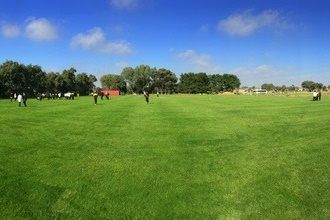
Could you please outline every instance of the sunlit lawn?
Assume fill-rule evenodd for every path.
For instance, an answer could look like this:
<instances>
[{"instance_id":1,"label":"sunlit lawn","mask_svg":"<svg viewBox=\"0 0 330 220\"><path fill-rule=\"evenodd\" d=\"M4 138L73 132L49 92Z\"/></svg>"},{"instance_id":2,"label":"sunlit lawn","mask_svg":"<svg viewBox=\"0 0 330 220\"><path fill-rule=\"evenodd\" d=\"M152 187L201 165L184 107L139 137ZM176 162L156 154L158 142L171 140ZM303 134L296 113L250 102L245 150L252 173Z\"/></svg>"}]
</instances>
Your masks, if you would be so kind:
<instances>
[{"instance_id":1,"label":"sunlit lawn","mask_svg":"<svg viewBox=\"0 0 330 220\"><path fill-rule=\"evenodd\" d=\"M109 100L99 100L99 105L94 105L92 97L78 97L74 100L27 100L28 107L18 107L18 103L0 99L0 215L2 219L330 219L330 98L324 94L322 101L312 102L310 97L228 95L166 95L158 97L151 95L150 104L146 104L142 95L113 97Z\"/></svg>"}]
</instances>

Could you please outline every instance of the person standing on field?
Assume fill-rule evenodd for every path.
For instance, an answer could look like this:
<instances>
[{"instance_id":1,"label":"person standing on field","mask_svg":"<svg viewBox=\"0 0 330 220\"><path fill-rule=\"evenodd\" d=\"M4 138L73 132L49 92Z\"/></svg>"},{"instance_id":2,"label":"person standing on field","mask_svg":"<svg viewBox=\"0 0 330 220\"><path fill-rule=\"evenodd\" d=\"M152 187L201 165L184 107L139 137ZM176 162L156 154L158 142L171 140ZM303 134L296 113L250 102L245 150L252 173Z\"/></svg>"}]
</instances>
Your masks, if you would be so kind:
<instances>
[{"instance_id":1,"label":"person standing on field","mask_svg":"<svg viewBox=\"0 0 330 220\"><path fill-rule=\"evenodd\" d=\"M23 92L22 98L24 106L26 107L27 106L26 102L27 100L27 96L25 92Z\"/></svg>"},{"instance_id":2,"label":"person standing on field","mask_svg":"<svg viewBox=\"0 0 330 220\"><path fill-rule=\"evenodd\" d=\"M321 98L321 89L318 94L318 99L320 102Z\"/></svg>"},{"instance_id":3,"label":"person standing on field","mask_svg":"<svg viewBox=\"0 0 330 220\"><path fill-rule=\"evenodd\" d=\"M22 100L22 95L19 93L17 97L17 100L20 108Z\"/></svg>"},{"instance_id":4,"label":"person standing on field","mask_svg":"<svg viewBox=\"0 0 330 220\"><path fill-rule=\"evenodd\" d=\"M98 94L95 90L95 92L92 93L94 94L92 94L94 98L94 104L97 105L97 102Z\"/></svg>"},{"instance_id":5,"label":"person standing on field","mask_svg":"<svg viewBox=\"0 0 330 220\"><path fill-rule=\"evenodd\" d=\"M144 91L144 95L146 103L148 104L149 102L149 93L146 91Z\"/></svg>"},{"instance_id":6,"label":"person standing on field","mask_svg":"<svg viewBox=\"0 0 330 220\"><path fill-rule=\"evenodd\" d=\"M318 98L318 94L314 89L313 96L313 101L316 101Z\"/></svg>"}]
</instances>

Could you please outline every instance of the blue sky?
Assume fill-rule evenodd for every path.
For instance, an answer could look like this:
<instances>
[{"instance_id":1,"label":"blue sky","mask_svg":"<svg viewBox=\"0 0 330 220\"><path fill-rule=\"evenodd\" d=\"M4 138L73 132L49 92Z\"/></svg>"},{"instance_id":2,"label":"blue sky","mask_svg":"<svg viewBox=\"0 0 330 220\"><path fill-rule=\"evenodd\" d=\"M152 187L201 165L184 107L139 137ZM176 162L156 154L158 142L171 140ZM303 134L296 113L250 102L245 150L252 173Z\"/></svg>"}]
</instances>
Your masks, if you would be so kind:
<instances>
[{"instance_id":1,"label":"blue sky","mask_svg":"<svg viewBox=\"0 0 330 220\"><path fill-rule=\"evenodd\" d=\"M330 16L330 7L326 0L166 0L0 0L0 63L10 60L25 64L39 65L47 72L53 71L58 72L73 67L80 73L94 74L98 79L105 74L120 74L124 67L135 67L142 64L152 67L169 69L179 77L181 73L194 72L204 72L208 74L235 74L240 78L242 86L259 86L264 83L272 83L277 86L286 85L300 86L303 81L308 80L330 85L330 30L329 26Z\"/></svg>"}]
</instances>

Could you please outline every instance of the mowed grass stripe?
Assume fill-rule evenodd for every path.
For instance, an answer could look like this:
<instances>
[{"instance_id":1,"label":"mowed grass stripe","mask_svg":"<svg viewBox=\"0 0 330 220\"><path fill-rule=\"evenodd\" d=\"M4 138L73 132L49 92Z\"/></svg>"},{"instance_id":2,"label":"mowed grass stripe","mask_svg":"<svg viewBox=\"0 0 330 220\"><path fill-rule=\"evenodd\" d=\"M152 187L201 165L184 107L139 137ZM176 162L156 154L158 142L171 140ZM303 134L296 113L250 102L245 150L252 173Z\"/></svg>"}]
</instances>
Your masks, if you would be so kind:
<instances>
[{"instance_id":1,"label":"mowed grass stripe","mask_svg":"<svg viewBox=\"0 0 330 220\"><path fill-rule=\"evenodd\" d=\"M78 97L74 100L28 100L28 108L18 108L17 103L11 103L7 100L0 100L1 125L0 162L1 179L0 200L0 213L8 219L125 219L130 218L153 219L285 219L325 219L330 216L329 209L329 142L329 99L325 98L320 102L311 102L305 97L182 95L151 96L149 105L144 102L143 95L113 97L109 100L100 100L95 106L91 97Z\"/></svg>"}]
</instances>

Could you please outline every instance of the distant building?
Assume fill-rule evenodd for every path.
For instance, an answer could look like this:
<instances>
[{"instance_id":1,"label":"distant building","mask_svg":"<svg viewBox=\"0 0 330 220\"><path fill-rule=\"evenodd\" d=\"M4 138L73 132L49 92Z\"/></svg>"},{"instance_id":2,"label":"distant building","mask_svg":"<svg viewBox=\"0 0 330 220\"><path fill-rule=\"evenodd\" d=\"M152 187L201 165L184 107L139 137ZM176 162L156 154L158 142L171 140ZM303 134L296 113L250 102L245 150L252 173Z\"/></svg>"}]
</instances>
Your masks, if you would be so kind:
<instances>
[{"instance_id":1,"label":"distant building","mask_svg":"<svg viewBox=\"0 0 330 220\"><path fill-rule=\"evenodd\" d=\"M266 94L269 92L265 89L254 89L253 92L255 94Z\"/></svg>"}]
</instances>

